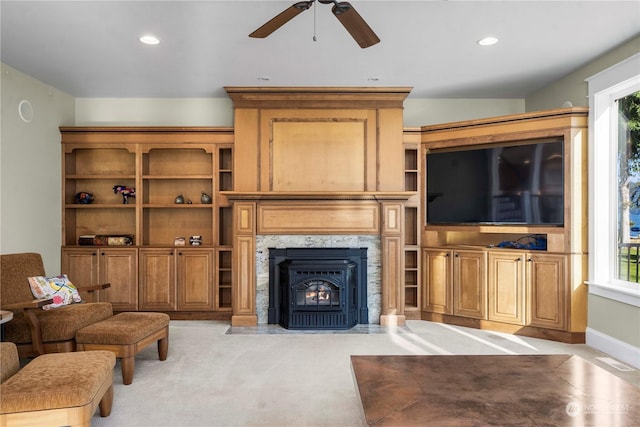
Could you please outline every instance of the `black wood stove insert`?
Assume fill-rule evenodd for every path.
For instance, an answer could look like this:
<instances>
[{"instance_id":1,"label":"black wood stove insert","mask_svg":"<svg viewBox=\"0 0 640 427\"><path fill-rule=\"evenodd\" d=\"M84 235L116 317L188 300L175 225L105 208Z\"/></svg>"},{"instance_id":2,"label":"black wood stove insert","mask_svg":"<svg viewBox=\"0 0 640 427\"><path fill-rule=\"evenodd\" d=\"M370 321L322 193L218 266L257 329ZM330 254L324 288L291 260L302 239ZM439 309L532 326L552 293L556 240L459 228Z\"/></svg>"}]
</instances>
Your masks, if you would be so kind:
<instances>
[{"instance_id":1,"label":"black wood stove insert","mask_svg":"<svg viewBox=\"0 0 640 427\"><path fill-rule=\"evenodd\" d=\"M367 293L367 248L289 248L283 249L269 248L269 300L268 323L278 323L287 329L348 329L359 323L364 324L368 323Z\"/></svg>"}]
</instances>

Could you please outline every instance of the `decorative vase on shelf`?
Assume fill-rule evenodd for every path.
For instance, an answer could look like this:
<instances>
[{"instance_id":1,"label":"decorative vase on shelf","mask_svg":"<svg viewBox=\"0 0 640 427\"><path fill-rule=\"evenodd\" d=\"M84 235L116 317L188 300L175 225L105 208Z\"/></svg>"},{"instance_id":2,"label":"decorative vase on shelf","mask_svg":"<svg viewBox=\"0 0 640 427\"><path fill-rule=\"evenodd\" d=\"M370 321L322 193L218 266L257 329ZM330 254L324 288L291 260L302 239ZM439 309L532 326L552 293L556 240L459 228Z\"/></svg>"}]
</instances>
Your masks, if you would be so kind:
<instances>
[{"instance_id":1,"label":"decorative vase on shelf","mask_svg":"<svg viewBox=\"0 0 640 427\"><path fill-rule=\"evenodd\" d=\"M211 204L212 202L212 197L207 194L203 192L202 191L201 198L201 202L204 204Z\"/></svg>"},{"instance_id":2,"label":"decorative vase on shelf","mask_svg":"<svg viewBox=\"0 0 640 427\"><path fill-rule=\"evenodd\" d=\"M178 195L175 199L175 204L184 204L184 196L182 195Z\"/></svg>"},{"instance_id":3,"label":"decorative vase on shelf","mask_svg":"<svg viewBox=\"0 0 640 427\"><path fill-rule=\"evenodd\" d=\"M75 194L74 199L75 203L80 204L90 204L94 201L94 197L93 194L85 192L79 192Z\"/></svg>"}]
</instances>

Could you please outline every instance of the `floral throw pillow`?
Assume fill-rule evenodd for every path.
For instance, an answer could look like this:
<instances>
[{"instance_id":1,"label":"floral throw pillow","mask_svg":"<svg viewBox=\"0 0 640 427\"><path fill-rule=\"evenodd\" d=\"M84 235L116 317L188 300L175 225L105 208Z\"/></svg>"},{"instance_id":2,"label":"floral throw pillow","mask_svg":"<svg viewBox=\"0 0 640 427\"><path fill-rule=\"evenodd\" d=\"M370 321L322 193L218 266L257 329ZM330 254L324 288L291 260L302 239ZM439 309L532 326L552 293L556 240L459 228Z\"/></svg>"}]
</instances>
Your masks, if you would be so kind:
<instances>
[{"instance_id":1,"label":"floral throw pillow","mask_svg":"<svg viewBox=\"0 0 640 427\"><path fill-rule=\"evenodd\" d=\"M48 277L41 276L29 277L28 279L32 293L36 299L45 299L52 298L53 302L44 306L43 309L47 310L74 303L83 302L75 286L68 278L66 274L60 276Z\"/></svg>"}]
</instances>

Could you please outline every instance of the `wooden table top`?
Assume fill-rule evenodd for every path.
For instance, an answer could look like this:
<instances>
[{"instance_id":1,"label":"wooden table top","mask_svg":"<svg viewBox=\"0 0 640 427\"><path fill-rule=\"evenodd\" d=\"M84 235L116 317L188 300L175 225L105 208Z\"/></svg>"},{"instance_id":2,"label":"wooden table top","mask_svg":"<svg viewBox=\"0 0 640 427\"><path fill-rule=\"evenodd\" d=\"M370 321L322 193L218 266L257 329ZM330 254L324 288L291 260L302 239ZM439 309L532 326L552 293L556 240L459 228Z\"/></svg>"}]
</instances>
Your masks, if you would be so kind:
<instances>
[{"instance_id":1,"label":"wooden table top","mask_svg":"<svg viewBox=\"0 0 640 427\"><path fill-rule=\"evenodd\" d=\"M367 425L403 427L418 426L554 425L585 426L640 426L640 390L605 370L577 356L569 355L517 355L435 356L351 356L351 363L363 410L363 416Z\"/></svg>"}]
</instances>

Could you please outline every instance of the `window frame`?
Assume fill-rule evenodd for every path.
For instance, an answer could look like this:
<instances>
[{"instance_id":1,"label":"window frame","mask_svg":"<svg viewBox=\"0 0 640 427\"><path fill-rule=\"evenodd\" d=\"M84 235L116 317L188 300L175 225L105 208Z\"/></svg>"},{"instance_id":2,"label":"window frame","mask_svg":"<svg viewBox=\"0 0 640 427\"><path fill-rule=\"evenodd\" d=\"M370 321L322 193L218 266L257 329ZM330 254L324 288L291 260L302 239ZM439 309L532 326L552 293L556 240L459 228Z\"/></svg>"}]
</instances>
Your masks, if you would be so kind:
<instances>
[{"instance_id":1,"label":"window frame","mask_svg":"<svg viewBox=\"0 0 640 427\"><path fill-rule=\"evenodd\" d=\"M618 185L617 180L616 165L618 149L617 134L617 117L618 113L616 100L640 90L640 54L637 54L587 79L589 90L589 171L589 272L588 277L589 293L635 306L640 308L640 285L617 279L615 275L615 265L617 257L617 231L618 227L617 204Z\"/></svg>"}]
</instances>

